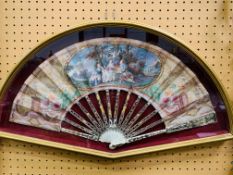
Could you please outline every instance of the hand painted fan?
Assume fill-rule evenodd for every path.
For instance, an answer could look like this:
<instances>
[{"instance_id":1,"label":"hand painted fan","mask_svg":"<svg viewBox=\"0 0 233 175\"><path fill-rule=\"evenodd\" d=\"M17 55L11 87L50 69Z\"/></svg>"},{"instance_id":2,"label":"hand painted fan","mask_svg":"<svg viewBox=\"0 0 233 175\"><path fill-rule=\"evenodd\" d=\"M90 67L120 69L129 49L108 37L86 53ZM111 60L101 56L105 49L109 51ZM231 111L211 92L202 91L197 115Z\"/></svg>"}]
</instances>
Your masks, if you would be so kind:
<instances>
[{"instance_id":1,"label":"hand painted fan","mask_svg":"<svg viewBox=\"0 0 233 175\"><path fill-rule=\"evenodd\" d=\"M156 46L136 40L119 38L100 38L74 44L58 52L42 63L38 67L27 79L14 100L10 118L11 122L42 128L59 132L63 132L99 142L109 143L109 148L114 149L119 146L162 134L177 132L183 130L206 125L216 122L216 116L207 91L200 82L192 71L183 64L179 59Z\"/></svg>"}]
</instances>

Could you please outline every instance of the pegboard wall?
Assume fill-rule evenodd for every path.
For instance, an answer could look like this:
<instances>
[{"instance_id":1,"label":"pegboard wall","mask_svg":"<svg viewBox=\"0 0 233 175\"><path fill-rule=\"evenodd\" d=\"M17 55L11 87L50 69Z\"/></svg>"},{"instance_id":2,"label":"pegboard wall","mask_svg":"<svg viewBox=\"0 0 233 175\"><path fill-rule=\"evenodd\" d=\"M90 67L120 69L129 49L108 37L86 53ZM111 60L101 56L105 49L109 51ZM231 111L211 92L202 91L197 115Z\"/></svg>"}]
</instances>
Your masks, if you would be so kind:
<instances>
[{"instance_id":1,"label":"pegboard wall","mask_svg":"<svg viewBox=\"0 0 233 175\"><path fill-rule=\"evenodd\" d=\"M182 40L204 60L216 74L223 84L233 102L233 7L233 1L229 0L127 0L106 0L104 1L92 0L6 0L0 0L0 87L2 87L7 77L13 69L25 55L42 42L57 34L85 23L108 21L114 21L131 22L149 25L167 32ZM10 174L14 175L29 174L37 175L41 174L64 174L120 174L176 174L193 174L204 175L211 174L228 175L233 174L231 161L233 161L233 141L220 142L188 147L121 159L113 160L96 157L22 142L5 139L0 139L0 174L6 175Z\"/></svg>"}]
</instances>

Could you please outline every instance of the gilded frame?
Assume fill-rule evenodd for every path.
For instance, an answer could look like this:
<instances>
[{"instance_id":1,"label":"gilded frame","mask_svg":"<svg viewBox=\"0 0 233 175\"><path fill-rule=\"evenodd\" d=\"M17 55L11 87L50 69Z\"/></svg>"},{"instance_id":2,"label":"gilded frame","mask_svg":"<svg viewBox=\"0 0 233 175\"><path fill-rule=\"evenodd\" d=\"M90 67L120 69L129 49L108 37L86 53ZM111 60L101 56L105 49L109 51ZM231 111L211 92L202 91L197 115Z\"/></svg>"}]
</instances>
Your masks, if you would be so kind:
<instances>
[{"instance_id":1,"label":"gilded frame","mask_svg":"<svg viewBox=\"0 0 233 175\"><path fill-rule=\"evenodd\" d=\"M101 151L64 144L30 137L17 134L7 133L9 132L0 131L0 137L29 142L46 146L49 146L82 153L85 153L98 156L110 158L117 158L152 152L181 147L210 142L220 141L229 139L233 139L233 108L231 105L229 96L226 91L224 87L215 74L205 63L198 55L199 54L195 52L185 43L171 34L161 30L152 26L146 26L143 24L124 22L119 22L115 21L113 22L109 22L93 23L80 25L74 28L67 31L61 33L41 43L24 57L19 64L15 66L13 70L7 78L7 80L0 91L0 98L2 99L10 83L13 78L28 59L29 59L39 50L49 43L54 41L59 38L75 31L79 31L93 27L112 26L128 27L133 28L138 28L156 35L165 37L169 40L176 41L176 44L189 52L196 60L202 67L211 78L216 86L221 95L226 106L230 128L229 133L225 134L192 140L178 142L154 146L126 151L117 153L109 153Z\"/></svg>"}]
</instances>

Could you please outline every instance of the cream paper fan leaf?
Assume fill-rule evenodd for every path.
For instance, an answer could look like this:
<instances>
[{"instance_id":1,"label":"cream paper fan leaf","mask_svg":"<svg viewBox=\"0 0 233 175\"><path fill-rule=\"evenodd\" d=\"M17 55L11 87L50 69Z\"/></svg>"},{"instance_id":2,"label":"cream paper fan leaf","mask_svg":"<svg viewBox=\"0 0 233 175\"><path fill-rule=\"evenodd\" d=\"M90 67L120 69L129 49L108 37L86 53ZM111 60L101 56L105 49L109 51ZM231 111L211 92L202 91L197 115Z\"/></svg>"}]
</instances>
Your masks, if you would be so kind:
<instances>
[{"instance_id":1,"label":"cream paper fan leaf","mask_svg":"<svg viewBox=\"0 0 233 175\"><path fill-rule=\"evenodd\" d=\"M216 115L207 91L192 71L177 58L157 46L131 39L115 38L100 38L74 44L56 53L38 66L34 72L28 77L14 100L10 118L11 122L22 124L59 132L63 132L96 141L109 143L109 148L113 149L119 146L161 134L170 133L202 126L216 122Z\"/></svg>"}]
</instances>

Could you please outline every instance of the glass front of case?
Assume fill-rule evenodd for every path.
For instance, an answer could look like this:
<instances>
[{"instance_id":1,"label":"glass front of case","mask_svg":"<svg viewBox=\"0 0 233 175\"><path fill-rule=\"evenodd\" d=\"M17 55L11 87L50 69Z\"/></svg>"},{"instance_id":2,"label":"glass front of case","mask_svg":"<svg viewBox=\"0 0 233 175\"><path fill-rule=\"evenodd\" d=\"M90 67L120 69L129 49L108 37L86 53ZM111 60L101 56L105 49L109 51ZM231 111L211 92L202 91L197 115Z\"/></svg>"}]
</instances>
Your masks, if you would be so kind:
<instances>
[{"instance_id":1,"label":"glass front of case","mask_svg":"<svg viewBox=\"0 0 233 175\"><path fill-rule=\"evenodd\" d=\"M17 134L59 143L111 153L116 153L143 148L219 135L229 133L229 123L226 105L212 78L198 62L194 55L174 41L170 40L166 36L149 32L139 28L116 26L97 26L81 30L75 30L58 37L44 44L28 56L12 78L3 96L1 103L1 113L0 130L6 132Z\"/></svg>"}]
</instances>

